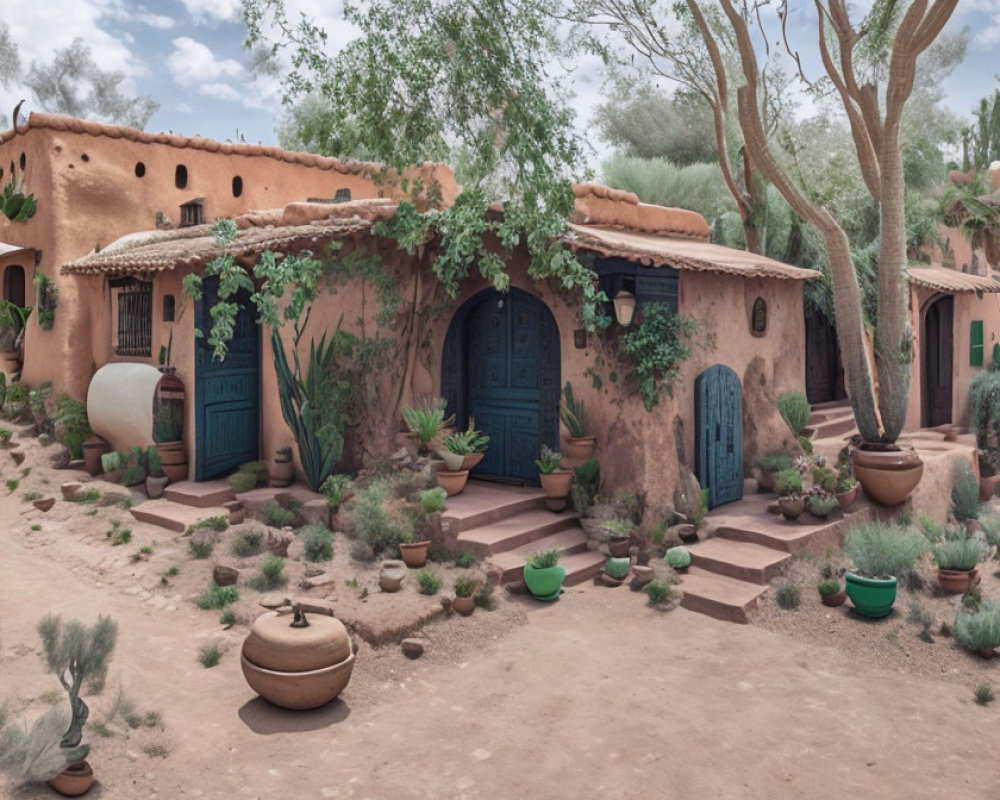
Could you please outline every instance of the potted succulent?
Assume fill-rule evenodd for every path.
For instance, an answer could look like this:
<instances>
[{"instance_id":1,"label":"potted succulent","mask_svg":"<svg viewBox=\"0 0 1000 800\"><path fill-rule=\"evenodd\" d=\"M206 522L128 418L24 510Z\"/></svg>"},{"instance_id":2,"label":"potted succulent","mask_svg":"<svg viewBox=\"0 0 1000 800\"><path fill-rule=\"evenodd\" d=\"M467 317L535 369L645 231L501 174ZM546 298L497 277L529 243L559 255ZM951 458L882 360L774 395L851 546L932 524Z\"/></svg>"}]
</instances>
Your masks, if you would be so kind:
<instances>
[{"instance_id":1,"label":"potted succulent","mask_svg":"<svg viewBox=\"0 0 1000 800\"><path fill-rule=\"evenodd\" d=\"M399 523L405 527L404 540L398 545L402 559L408 568L420 568L426 564L430 539L418 539L415 524L407 516L402 516Z\"/></svg>"},{"instance_id":2,"label":"potted succulent","mask_svg":"<svg viewBox=\"0 0 1000 800\"><path fill-rule=\"evenodd\" d=\"M612 587L616 587L621 585L627 577L631 568L631 560L626 557L612 557L605 563L604 568L601 574L601 579L604 584Z\"/></svg>"},{"instance_id":3,"label":"potted succulent","mask_svg":"<svg viewBox=\"0 0 1000 800\"><path fill-rule=\"evenodd\" d=\"M472 470L483 460L491 438L471 425L467 431L450 434L442 441L443 447L438 452L449 470ZM454 456L462 456L456 460Z\"/></svg>"},{"instance_id":4,"label":"potted succulent","mask_svg":"<svg viewBox=\"0 0 1000 800\"><path fill-rule=\"evenodd\" d=\"M465 616L471 615L474 611L475 607L475 601L474 596L479 584L478 580L472 576L466 575L456 578L454 585L455 598L452 602L452 607L456 612Z\"/></svg>"},{"instance_id":5,"label":"potted succulent","mask_svg":"<svg viewBox=\"0 0 1000 800\"><path fill-rule=\"evenodd\" d=\"M523 577L525 584L532 595L538 599L545 600L555 600L559 597L566 574L566 570L558 564L560 555L558 550L554 549L532 553L528 558L527 562L523 568Z\"/></svg>"},{"instance_id":6,"label":"potted succulent","mask_svg":"<svg viewBox=\"0 0 1000 800\"><path fill-rule=\"evenodd\" d=\"M146 451L146 471L145 486L149 499L158 499L162 497L166 486L169 482L169 478L164 475L158 450L154 447L149 447Z\"/></svg>"},{"instance_id":7,"label":"potted succulent","mask_svg":"<svg viewBox=\"0 0 1000 800\"><path fill-rule=\"evenodd\" d=\"M842 605L845 601L847 597L846 591L842 588L838 579L834 578L828 578L820 581L818 585L818 591L823 604L832 607L836 607Z\"/></svg>"},{"instance_id":8,"label":"potted succulent","mask_svg":"<svg viewBox=\"0 0 1000 800\"><path fill-rule=\"evenodd\" d=\"M560 408L560 416L568 434L563 440L562 451L564 458L564 465L568 467L576 467L586 462L592 458L596 450L596 437L587 434L585 422L583 401L575 399L571 383L567 382L563 390L563 398Z\"/></svg>"},{"instance_id":9,"label":"potted succulent","mask_svg":"<svg viewBox=\"0 0 1000 800\"><path fill-rule=\"evenodd\" d=\"M434 450L435 444L446 427L445 414L446 401L442 398L433 398L421 405L404 407L402 411L403 418L408 430L408 436L416 440L418 444L418 455L429 457Z\"/></svg>"},{"instance_id":10,"label":"potted succulent","mask_svg":"<svg viewBox=\"0 0 1000 800\"><path fill-rule=\"evenodd\" d=\"M855 478L851 475L841 475L838 480L836 497L841 509L846 512L850 509L857 499L860 490L860 486Z\"/></svg>"},{"instance_id":11,"label":"potted succulent","mask_svg":"<svg viewBox=\"0 0 1000 800\"><path fill-rule=\"evenodd\" d=\"M48 615L37 625L43 646L43 657L47 670L55 675L68 695L70 714L60 705L55 706L43 715L28 731L13 723L6 725L0 710L0 741L5 746L0 754L0 766L13 773L21 781L47 781L57 792L69 796L78 796L88 792L94 780L93 770L86 760L91 746L82 743L83 729L89 715L88 706L80 696L82 686L98 687L103 684L117 637L117 624L108 617L100 616L94 626L86 627L76 619L64 623L60 617Z\"/></svg>"},{"instance_id":12,"label":"potted succulent","mask_svg":"<svg viewBox=\"0 0 1000 800\"><path fill-rule=\"evenodd\" d=\"M606 534L610 555L615 558L625 558L630 555L631 541L634 526L630 520L620 519L612 519L601 522L601 528Z\"/></svg>"},{"instance_id":13,"label":"potted succulent","mask_svg":"<svg viewBox=\"0 0 1000 800\"><path fill-rule=\"evenodd\" d=\"M803 493L803 483L802 476L797 468L782 469L776 476L775 487L778 494L778 504L780 512L786 520L796 520L805 509L806 502Z\"/></svg>"},{"instance_id":14,"label":"potted succulent","mask_svg":"<svg viewBox=\"0 0 1000 800\"><path fill-rule=\"evenodd\" d=\"M825 518L833 511L839 507L839 502L836 496L822 489L814 488L808 496L809 510L812 515L821 518Z\"/></svg>"},{"instance_id":15,"label":"potted succulent","mask_svg":"<svg viewBox=\"0 0 1000 800\"><path fill-rule=\"evenodd\" d=\"M275 458L268 470L269 482L271 486L281 488L289 486L292 482L294 477L294 464L292 458L292 448L287 446L279 448L275 451Z\"/></svg>"},{"instance_id":16,"label":"potted succulent","mask_svg":"<svg viewBox=\"0 0 1000 800\"><path fill-rule=\"evenodd\" d=\"M928 542L920 531L910 526L902 526L876 521L853 528L846 536L844 549L854 566L854 572L848 571L845 580L847 593L857 612L865 616L876 618L886 616L891 612L896 596L899 579L908 580L913 573L917 560L928 550Z\"/></svg>"},{"instance_id":17,"label":"potted succulent","mask_svg":"<svg viewBox=\"0 0 1000 800\"><path fill-rule=\"evenodd\" d=\"M158 403L154 409L153 428L153 440L159 453L163 471L169 478L171 482L178 482L187 479L188 466L183 441L183 405L181 401L172 400Z\"/></svg>"},{"instance_id":18,"label":"potted succulent","mask_svg":"<svg viewBox=\"0 0 1000 800\"><path fill-rule=\"evenodd\" d=\"M794 468L794 461L790 455L781 451L774 451L766 454L758 461L759 473L757 478L758 488L763 492L773 492L775 488L775 476L783 470Z\"/></svg>"},{"instance_id":19,"label":"potted succulent","mask_svg":"<svg viewBox=\"0 0 1000 800\"><path fill-rule=\"evenodd\" d=\"M689 550L683 546L676 546L668 549L663 560L676 571L680 573L684 573L692 563L692 558Z\"/></svg>"},{"instance_id":20,"label":"potted succulent","mask_svg":"<svg viewBox=\"0 0 1000 800\"><path fill-rule=\"evenodd\" d=\"M573 474L570 470L562 468L563 457L561 453L552 450L546 445L542 445L540 456L535 462L540 472L540 481L548 499L558 500L567 498L570 492Z\"/></svg>"},{"instance_id":21,"label":"potted succulent","mask_svg":"<svg viewBox=\"0 0 1000 800\"><path fill-rule=\"evenodd\" d=\"M977 566L982 557L982 547L977 540L960 532L956 531L948 534L946 539L933 548L933 557L938 566L937 573L938 584L942 591L952 594L968 592L978 584Z\"/></svg>"}]
</instances>

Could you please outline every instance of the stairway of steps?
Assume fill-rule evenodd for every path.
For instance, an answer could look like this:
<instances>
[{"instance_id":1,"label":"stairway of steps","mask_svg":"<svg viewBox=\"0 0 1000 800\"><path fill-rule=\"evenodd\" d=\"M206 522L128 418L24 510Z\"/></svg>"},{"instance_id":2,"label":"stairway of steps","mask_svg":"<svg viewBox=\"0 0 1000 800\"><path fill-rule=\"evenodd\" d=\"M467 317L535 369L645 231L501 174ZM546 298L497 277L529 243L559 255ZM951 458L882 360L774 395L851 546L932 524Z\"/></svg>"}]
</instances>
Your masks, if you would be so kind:
<instances>
[{"instance_id":1,"label":"stairway of steps","mask_svg":"<svg viewBox=\"0 0 1000 800\"><path fill-rule=\"evenodd\" d=\"M182 481L168 486L163 498L142 503L131 508L130 512L135 519L165 528L172 531L183 533L192 525L211 517L222 516L230 519L230 509L225 505L238 499L227 481L212 481L204 482Z\"/></svg>"},{"instance_id":2,"label":"stairway of steps","mask_svg":"<svg viewBox=\"0 0 1000 800\"><path fill-rule=\"evenodd\" d=\"M849 400L841 400L825 403L813 404L806 430L806 435L815 440L838 437L846 437L857 433L856 423Z\"/></svg>"},{"instance_id":3,"label":"stairway of steps","mask_svg":"<svg viewBox=\"0 0 1000 800\"><path fill-rule=\"evenodd\" d=\"M770 509L774 497L758 494L713 510L705 519L705 539L688 546L693 563L681 577L682 607L720 619L743 624L749 621L749 613L768 589L769 582L782 573L794 555L807 551L822 553L828 548L841 544L847 527L874 518L873 506L859 500L848 514L839 514L833 519L818 519L806 513L796 521L788 522Z\"/></svg>"},{"instance_id":4,"label":"stairway of steps","mask_svg":"<svg viewBox=\"0 0 1000 800\"><path fill-rule=\"evenodd\" d=\"M579 523L579 514L569 511L554 513L545 508L542 490L471 482L464 493L448 498L443 520L450 533L456 535L456 548L474 553L502 571L501 583L521 580L523 566L532 552L555 549L561 553L560 563L567 571L565 585L571 586L591 579L600 572L606 559L600 553L587 549L587 537Z\"/></svg>"}]
</instances>

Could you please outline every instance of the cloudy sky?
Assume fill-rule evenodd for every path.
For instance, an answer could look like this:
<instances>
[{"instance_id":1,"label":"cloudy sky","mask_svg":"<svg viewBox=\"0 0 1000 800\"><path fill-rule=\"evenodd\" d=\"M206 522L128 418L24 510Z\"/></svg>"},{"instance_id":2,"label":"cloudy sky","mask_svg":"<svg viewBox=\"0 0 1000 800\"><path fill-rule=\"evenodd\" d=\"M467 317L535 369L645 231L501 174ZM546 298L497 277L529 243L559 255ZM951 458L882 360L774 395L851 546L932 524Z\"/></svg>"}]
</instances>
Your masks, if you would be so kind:
<instances>
[{"instance_id":1,"label":"cloudy sky","mask_svg":"<svg viewBox=\"0 0 1000 800\"><path fill-rule=\"evenodd\" d=\"M81 36L91 47L101 68L120 70L127 76L129 87L154 98L162 104L147 126L147 130L168 130L187 135L197 134L230 141L241 135L251 142L275 143L274 118L280 106L280 81L252 75L248 54L241 48L244 32L238 18L239 0L30 0L23 2L5 0L0 5L0 19L8 24L26 67L34 59L48 60L54 50ZM1000 66L1000 0L961 0L948 29L956 31L967 25L974 33L967 61L948 79L948 105L965 116L977 100L997 85L996 74ZM348 40L353 33L337 18L342 0L289 0L290 11L307 13L324 23L334 44ZM597 63L583 64L575 71L576 103L581 129L585 129L602 90ZM29 95L20 87L0 87L0 127L7 127L14 102ZM809 29L813 3L799 0L803 10L794 12L802 22L801 46L806 55L816 28Z\"/></svg>"}]
</instances>

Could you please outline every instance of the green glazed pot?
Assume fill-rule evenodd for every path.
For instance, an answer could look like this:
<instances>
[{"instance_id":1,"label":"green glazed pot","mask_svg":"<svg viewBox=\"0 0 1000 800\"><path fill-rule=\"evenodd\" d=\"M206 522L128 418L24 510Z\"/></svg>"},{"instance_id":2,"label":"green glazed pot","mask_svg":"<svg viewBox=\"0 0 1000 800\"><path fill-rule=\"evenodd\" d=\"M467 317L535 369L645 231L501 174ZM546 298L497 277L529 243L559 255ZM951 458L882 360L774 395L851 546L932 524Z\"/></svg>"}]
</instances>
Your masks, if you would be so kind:
<instances>
[{"instance_id":1,"label":"green glazed pot","mask_svg":"<svg viewBox=\"0 0 1000 800\"><path fill-rule=\"evenodd\" d=\"M856 611L862 615L874 618L884 617L891 612L897 593L897 578L879 579L868 578L847 572L845 580L847 594L854 606Z\"/></svg>"},{"instance_id":2,"label":"green glazed pot","mask_svg":"<svg viewBox=\"0 0 1000 800\"><path fill-rule=\"evenodd\" d=\"M538 569L525 565L523 569L524 582L533 596L546 599L557 597L562 587L566 574L566 570L560 566Z\"/></svg>"},{"instance_id":3,"label":"green glazed pot","mask_svg":"<svg viewBox=\"0 0 1000 800\"><path fill-rule=\"evenodd\" d=\"M631 567L631 562L629 558L610 558L605 565L605 571L612 577L616 579L623 579L628 573Z\"/></svg>"}]
</instances>

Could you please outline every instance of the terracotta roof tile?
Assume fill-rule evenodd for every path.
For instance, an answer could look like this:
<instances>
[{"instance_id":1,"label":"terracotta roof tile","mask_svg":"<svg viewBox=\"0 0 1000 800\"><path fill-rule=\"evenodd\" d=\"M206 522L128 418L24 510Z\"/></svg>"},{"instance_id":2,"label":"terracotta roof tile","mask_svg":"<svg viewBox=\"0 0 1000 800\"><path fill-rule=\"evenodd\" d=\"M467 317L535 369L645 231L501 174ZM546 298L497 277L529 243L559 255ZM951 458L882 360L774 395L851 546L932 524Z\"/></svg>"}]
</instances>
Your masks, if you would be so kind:
<instances>
[{"instance_id":1,"label":"terracotta roof tile","mask_svg":"<svg viewBox=\"0 0 1000 800\"><path fill-rule=\"evenodd\" d=\"M944 267L921 267L911 266L907 270L910 282L920 286L951 294L960 293L1000 293L1000 281L991 276L985 276L975 275Z\"/></svg>"},{"instance_id":2,"label":"terracotta roof tile","mask_svg":"<svg viewBox=\"0 0 1000 800\"><path fill-rule=\"evenodd\" d=\"M588 183L574 185L574 210L570 221L582 225L599 225L641 232L709 241L710 229L704 217L696 212L688 210L641 203L634 193L613 189L599 184Z\"/></svg>"}]
</instances>

